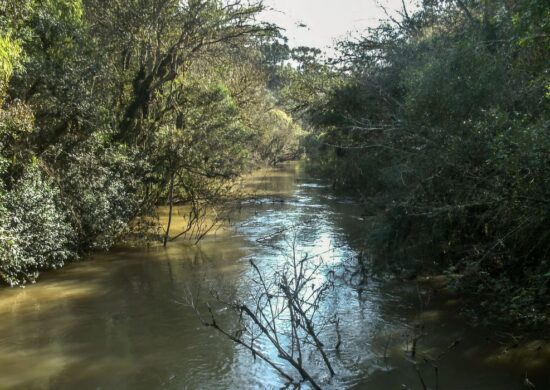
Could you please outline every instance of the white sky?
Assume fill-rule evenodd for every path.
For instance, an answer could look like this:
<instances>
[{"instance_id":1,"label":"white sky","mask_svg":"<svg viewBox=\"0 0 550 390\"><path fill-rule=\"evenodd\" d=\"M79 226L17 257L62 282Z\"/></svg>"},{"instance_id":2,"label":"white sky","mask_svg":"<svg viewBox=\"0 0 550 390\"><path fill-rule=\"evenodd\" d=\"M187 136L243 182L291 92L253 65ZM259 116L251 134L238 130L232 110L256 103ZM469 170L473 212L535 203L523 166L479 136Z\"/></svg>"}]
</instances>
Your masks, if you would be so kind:
<instances>
[{"instance_id":1,"label":"white sky","mask_svg":"<svg viewBox=\"0 0 550 390\"><path fill-rule=\"evenodd\" d=\"M345 38L348 33L364 31L368 27L373 27L379 24L381 19L387 19L384 10L376 4L381 4L395 16L396 11L402 8L401 0L265 0L265 4L270 10L264 12L262 20L273 22L286 30L285 34L289 39L290 46L306 46L317 47L332 52L329 48L338 39ZM413 0L406 0L407 7L414 8L410 5ZM308 27L298 27L302 23Z\"/></svg>"}]
</instances>

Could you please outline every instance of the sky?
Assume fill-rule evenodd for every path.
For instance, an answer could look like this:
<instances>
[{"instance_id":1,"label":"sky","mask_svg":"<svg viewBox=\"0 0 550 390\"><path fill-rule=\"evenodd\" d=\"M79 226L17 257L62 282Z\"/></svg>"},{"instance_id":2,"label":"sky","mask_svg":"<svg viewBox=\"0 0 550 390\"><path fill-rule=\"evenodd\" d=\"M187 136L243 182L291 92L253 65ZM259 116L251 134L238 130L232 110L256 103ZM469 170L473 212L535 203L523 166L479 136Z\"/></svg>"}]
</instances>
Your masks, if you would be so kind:
<instances>
[{"instance_id":1,"label":"sky","mask_svg":"<svg viewBox=\"0 0 550 390\"><path fill-rule=\"evenodd\" d=\"M345 38L348 33L360 32L369 27L373 27L379 24L381 19L387 19L383 9L376 4L381 4L393 15L402 8L401 0L264 0L268 10L263 12L262 20L273 22L286 30L285 34L289 39L290 46L308 46L317 47L331 53L330 48L337 39ZM308 27L300 27L301 23ZM410 5L411 0L405 2Z\"/></svg>"}]
</instances>

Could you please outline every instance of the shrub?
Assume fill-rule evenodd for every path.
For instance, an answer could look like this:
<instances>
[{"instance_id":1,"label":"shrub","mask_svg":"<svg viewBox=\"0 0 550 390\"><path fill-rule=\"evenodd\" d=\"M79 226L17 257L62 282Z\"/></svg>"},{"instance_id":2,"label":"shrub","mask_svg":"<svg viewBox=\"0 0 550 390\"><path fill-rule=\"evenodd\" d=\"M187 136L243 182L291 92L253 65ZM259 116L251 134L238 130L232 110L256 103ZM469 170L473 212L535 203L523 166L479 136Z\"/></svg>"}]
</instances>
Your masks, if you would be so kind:
<instances>
[{"instance_id":1,"label":"shrub","mask_svg":"<svg viewBox=\"0 0 550 390\"><path fill-rule=\"evenodd\" d=\"M0 280L12 286L29 282L34 282L40 271L63 266L64 262L76 257L73 244L74 237L67 215L59 201L59 192L45 178L38 166L31 166L24 175L4 197L1 202L6 206L0 212Z\"/></svg>"}]
</instances>

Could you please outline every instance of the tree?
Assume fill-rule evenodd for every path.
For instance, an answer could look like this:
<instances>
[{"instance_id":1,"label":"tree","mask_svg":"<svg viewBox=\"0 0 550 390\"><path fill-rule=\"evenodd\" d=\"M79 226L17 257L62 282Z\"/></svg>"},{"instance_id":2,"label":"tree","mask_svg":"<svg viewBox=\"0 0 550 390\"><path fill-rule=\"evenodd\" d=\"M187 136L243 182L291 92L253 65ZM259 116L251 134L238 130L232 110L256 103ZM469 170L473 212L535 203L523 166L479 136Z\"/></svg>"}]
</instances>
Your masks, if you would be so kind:
<instances>
[{"instance_id":1,"label":"tree","mask_svg":"<svg viewBox=\"0 0 550 390\"><path fill-rule=\"evenodd\" d=\"M539 325L546 321L542 306L548 299L548 225L546 200L549 196L548 169L548 114L549 110L547 66L550 40L547 21L550 10L545 2L467 1L428 1L414 14L404 14L405 20L380 26L357 40L340 44L341 56L335 63L335 70L340 72L341 83L324 94L317 104L309 106L310 120L317 129L316 167L334 179L335 187L358 194L364 202L369 232L366 245L377 260L394 269L404 268L413 276L421 272L447 272L454 286L464 292L481 292L486 317L493 313L497 318Z\"/></svg>"},{"instance_id":2,"label":"tree","mask_svg":"<svg viewBox=\"0 0 550 390\"><path fill-rule=\"evenodd\" d=\"M256 164L263 163L254 150L259 149L271 130L282 133L278 123L261 123L273 106L267 86L268 76L260 58L260 41L276 33L275 26L256 22L255 17L263 9L262 2L229 2L214 0L143 0L106 2L97 0L25 1L6 0L0 3L0 236L3 244L0 254L0 271L5 273L4 282L14 284L33 281L40 270L55 267L91 249L108 248L144 221L150 221L156 207L162 204L187 203L192 205L189 229L194 230L207 209L221 203L227 196L233 179ZM278 147L264 158L273 163L291 156L297 134L288 132L289 147ZM51 257L30 242L37 237L33 227L44 230ZM21 199L26 193L33 194L33 199ZM163 240L171 239L168 227Z\"/></svg>"}]
</instances>

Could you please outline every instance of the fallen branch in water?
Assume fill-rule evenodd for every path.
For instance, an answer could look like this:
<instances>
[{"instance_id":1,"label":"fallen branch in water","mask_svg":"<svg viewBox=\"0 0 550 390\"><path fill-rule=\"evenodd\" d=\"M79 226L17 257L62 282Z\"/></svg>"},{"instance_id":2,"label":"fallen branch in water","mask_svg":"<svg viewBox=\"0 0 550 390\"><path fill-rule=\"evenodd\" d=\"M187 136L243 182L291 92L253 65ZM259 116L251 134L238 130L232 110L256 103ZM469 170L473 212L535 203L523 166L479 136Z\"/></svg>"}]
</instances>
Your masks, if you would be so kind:
<instances>
[{"instance_id":1,"label":"fallen branch in water","mask_svg":"<svg viewBox=\"0 0 550 390\"><path fill-rule=\"evenodd\" d=\"M268 277L262 273L254 260L249 260L252 268L251 287L252 293L246 301L237 299L230 302L224 301L216 291L212 292L217 301L223 304L237 314L239 319L238 330L233 333L219 325L209 304L208 306L209 320L203 317L197 307L196 300L189 291L187 302L193 309L203 325L214 329L229 339L251 352L254 358L258 357L272 367L285 379L295 384L300 382L293 378L292 374L277 364L275 358L259 350L254 342L261 337L266 339L275 348L278 358L286 362L299 374L303 381L307 381L315 390L322 388L306 367L304 356L317 353L332 378L335 373L316 326L319 320L318 310L327 292L333 285L329 280L319 284L318 279L322 263L319 259L314 262L306 255L299 259L293 245L292 254L285 264ZM341 339L339 328L339 319L336 319L338 340L336 349L340 349Z\"/></svg>"}]
</instances>

